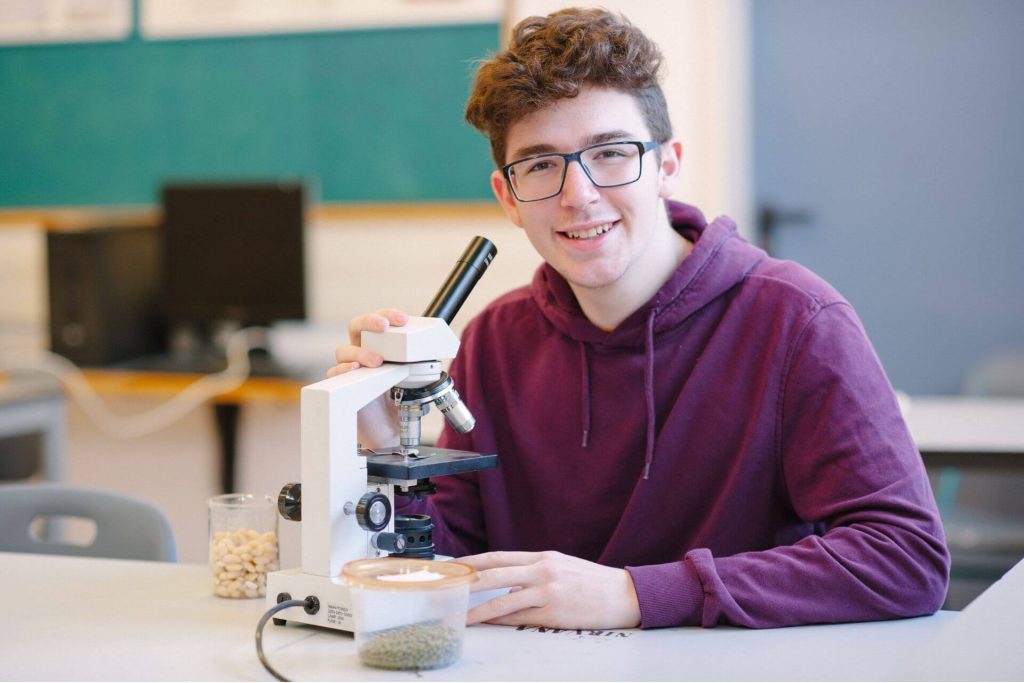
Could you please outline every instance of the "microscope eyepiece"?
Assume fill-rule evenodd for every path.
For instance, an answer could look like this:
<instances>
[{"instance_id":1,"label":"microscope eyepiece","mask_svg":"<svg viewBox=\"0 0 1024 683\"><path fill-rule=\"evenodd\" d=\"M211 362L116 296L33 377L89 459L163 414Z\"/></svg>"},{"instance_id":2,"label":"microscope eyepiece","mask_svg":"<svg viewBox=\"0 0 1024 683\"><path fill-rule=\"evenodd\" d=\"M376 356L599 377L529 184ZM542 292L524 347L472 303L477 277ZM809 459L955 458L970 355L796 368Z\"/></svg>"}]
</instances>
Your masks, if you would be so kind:
<instances>
[{"instance_id":1,"label":"microscope eyepiece","mask_svg":"<svg viewBox=\"0 0 1024 683\"><path fill-rule=\"evenodd\" d=\"M424 317L434 317L441 318L450 325L453 319L497 253L495 245L485 237L476 236L471 242L457 262L448 277L423 314Z\"/></svg>"}]
</instances>

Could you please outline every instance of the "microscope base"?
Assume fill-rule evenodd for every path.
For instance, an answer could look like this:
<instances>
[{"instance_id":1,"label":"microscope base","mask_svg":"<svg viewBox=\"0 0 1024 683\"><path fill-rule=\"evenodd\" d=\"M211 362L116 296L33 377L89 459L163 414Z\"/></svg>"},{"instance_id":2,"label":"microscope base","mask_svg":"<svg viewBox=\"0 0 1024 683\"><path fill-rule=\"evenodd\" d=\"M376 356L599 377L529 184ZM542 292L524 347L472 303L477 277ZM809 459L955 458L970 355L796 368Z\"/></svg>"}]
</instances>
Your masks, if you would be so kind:
<instances>
[{"instance_id":1,"label":"microscope base","mask_svg":"<svg viewBox=\"0 0 1024 683\"><path fill-rule=\"evenodd\" d=\"M277 596L281 593L288 593L292 599L303 599L309 596L316 596L320 602L320 610L315 614L311 615L296 607L284 612L287 616L274 619L275 624L283 625L287 621L295 621L306 624L350 632L354 632L354 621L348 585L342 580L302 573L301 567L278 571L268 574L266 604L267 610L278 603ZM509 588L500 588L486 591L470 593L468 607L473 608L491 599L509 593ZM452 560L449 556L437 555L434 559L442 561Z\"/></svg>"},{"instance_id":2,"label":"microscope base","mask_svg":"<svg viewBox=\"0 0 1024 683\"><path fill-rule=\"evenodd\" d=\"M293 621L350 632L354 631L354 625L349 588L343 579L327 577L303 573L300 567L270 573L267 577L267 589L266 604L268 609L278 604L278 594L287 593L294 599L303 599L310 596L318 597L320 608L316 614L309 614L299 607L284 610L279 618L286 621Z\"/></svg>"}]
</instances>

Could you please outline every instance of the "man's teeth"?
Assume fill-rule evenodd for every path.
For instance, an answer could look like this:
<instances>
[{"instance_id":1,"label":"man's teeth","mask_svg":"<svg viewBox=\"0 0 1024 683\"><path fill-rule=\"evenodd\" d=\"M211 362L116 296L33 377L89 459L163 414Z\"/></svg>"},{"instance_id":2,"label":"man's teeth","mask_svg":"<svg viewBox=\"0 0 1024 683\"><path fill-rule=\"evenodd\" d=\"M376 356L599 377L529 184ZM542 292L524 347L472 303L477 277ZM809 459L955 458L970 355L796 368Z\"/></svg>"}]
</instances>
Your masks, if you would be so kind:
<instances>
[{"instance_id":1,"label":"man's teeth","mask_svg":"<svg viewBox=\"0 0 1024 683\"><path fill-rule=\"evenodd\" d=\"M609 222L583 231L568 231L564 234L573 239L591 239L610 230L612 226Z\"/></svg>"}]
</instances>

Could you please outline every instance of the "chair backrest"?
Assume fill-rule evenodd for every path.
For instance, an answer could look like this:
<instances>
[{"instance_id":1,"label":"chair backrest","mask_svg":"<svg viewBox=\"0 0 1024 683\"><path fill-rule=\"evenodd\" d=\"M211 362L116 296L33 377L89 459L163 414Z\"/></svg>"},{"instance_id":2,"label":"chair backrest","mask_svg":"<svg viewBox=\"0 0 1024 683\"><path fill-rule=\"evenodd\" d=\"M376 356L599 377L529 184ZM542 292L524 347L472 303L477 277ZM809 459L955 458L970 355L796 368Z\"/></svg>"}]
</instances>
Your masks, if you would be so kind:
<instances>
[{"instance_id":1,"label":"chair backrest","mask_svg":"<svg viewBox=\"0 0 1024 683\"><path fill-rule=\"evenodd\" d=\"M177 551L173 532L168 521L161 511L150 503L121 494L61 484L45 483L0 485L0 551L176 562ZM72 543L53 532L59 527L61 518L83 518L95 525L95 535L90 544ZM33 530L33 521L41 518L41 522Z\"/></svg>"}]
</instances>

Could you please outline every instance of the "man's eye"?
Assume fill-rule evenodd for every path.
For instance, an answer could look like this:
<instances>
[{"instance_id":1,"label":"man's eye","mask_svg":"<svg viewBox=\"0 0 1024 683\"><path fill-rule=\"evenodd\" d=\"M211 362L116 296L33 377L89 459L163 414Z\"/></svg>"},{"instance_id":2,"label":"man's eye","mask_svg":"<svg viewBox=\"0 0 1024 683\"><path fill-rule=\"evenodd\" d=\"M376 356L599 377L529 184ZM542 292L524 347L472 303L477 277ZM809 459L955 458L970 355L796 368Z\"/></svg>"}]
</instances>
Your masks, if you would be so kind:
<instances>
[{"instance_id":1,"label":"man's eye","mask_svg":"<svg viewBox=\"0 0 1024 683\"><path fill-rule=\"evenodd\" d=\"M611 147L607 148L603 148L599 150L595 150L596 154L595 159L600 161L609 160L616 160L625 158L629 155L629 151L627 148L617 147Z\"/></svg>"},{"instance_id":2,"label":"man's eye","mask_svg":"<svg viewBox=\"0 0 1024 683\"><path fill-rule=\"evenodd\" d=\"M529 164L526 170L527 173L532 173L541 172L553 169L555 166L550 160L539 160Z\"/></svg>"}]
</instances>

